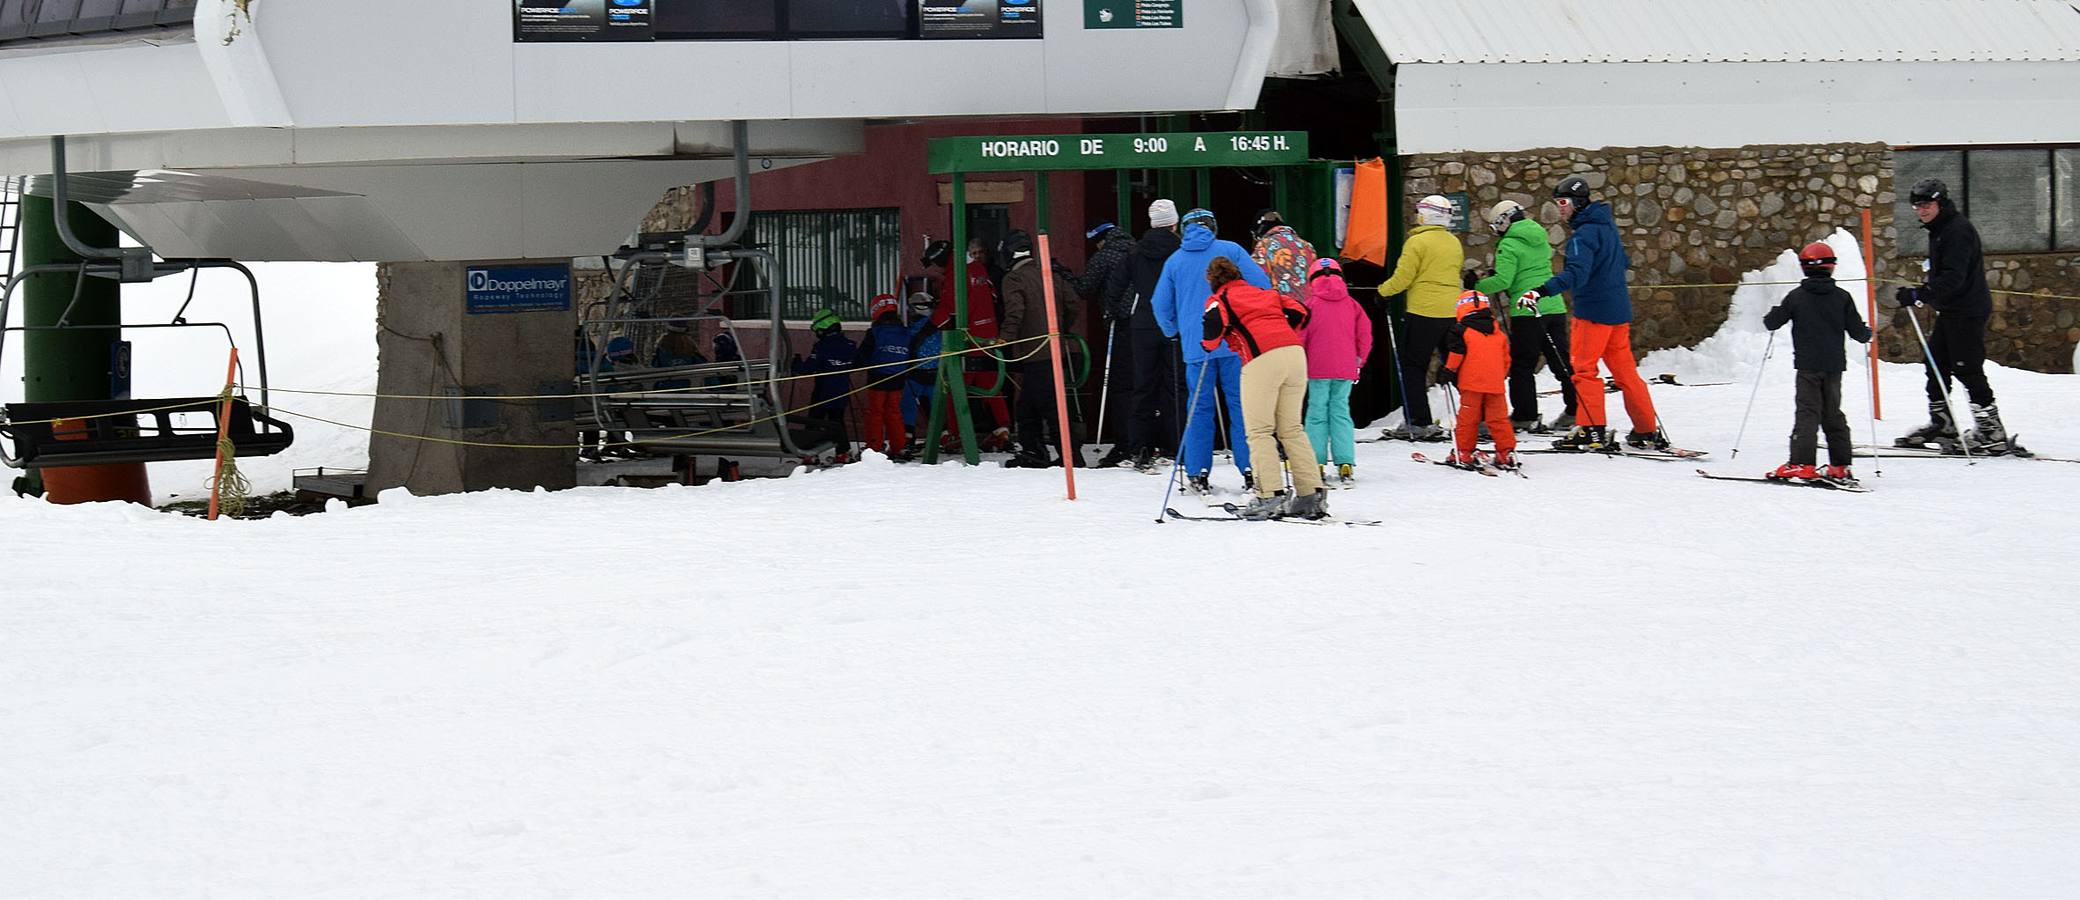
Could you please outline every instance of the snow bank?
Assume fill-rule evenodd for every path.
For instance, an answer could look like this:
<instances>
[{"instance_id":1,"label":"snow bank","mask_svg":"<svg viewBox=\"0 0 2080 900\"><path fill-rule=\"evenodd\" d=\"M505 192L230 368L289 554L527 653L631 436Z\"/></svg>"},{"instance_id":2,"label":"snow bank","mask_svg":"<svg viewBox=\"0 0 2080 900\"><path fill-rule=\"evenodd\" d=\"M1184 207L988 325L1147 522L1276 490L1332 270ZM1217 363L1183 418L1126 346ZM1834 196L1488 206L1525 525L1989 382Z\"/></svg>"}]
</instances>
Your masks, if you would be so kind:
<instances>
[{"instance_id":1,"label":"snow bank","mask_svg":"<svg viewBox=\"0 0 2080 900\"><path fill-rule=\"evenodd\" d=\"M1769 345L1770 333L1761 325L1765 314L1804 278L1797 261L1797 248L1785 249L1769 267L1746 273L1733 293L1727 322L1713 335L1691 348L1655 351L1641 360L1642 371L1651 375L1665 372L1676 373L1680 380L1696 382L1734 381L1752 383ZM1859 243L1851 233L1840 228L1825 240L1837 253L1836 281L1858 299L1858 311L1863 310L1865 268ZM1788 361L1790 350L1788 332L1773 352Z\"/></svg>"}]
</instances>

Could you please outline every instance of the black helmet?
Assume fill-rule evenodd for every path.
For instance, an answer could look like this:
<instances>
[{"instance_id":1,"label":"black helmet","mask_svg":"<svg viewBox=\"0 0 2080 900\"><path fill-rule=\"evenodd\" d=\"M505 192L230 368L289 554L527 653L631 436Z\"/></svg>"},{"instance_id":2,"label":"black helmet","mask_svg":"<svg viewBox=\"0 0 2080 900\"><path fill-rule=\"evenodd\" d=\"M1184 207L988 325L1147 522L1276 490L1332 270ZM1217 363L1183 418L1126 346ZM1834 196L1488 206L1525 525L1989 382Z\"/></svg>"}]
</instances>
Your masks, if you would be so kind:
<instances>
[{"instance_id":1,"label":"black helmet","mask_svg":"<svg viewBox=\"0 0 2080 900\"><path fill-rule=\"evenodd\" d=\"M1259 210L1258 215L1252 227L1251 232L1254 237L1261 237L1274 228L1285 224L1281 214L1274 209Z\"/></svg>"},{"instance_id":2,"label":"black helmet","mask_svg":"<svg viewBox=\"0 0 2080 900\"><path fill-rule=\"evenodd\" d=\"M1910 190L1909 199L1910 203L1919 203L1944 200L1949 197L1949 192L1946 184L1940 180L1931 178L1921 180L1915 183Z\"/></svg>"},{"instance_id":3,"label":"black helmet","mask_svg":"<svg viewBox=\"0 0 2080 900\"><path fill-rule=\"evenodd\" d=\"M952 249L951 242L944 240L935 240L928 243L924 250L920 261L925 268L947 264L950 260Z\"/></svg>"},{"instance_id":4,"label":"black helmet","mask_svg":"<svg viewBox=\"0 0 2080 900\"><path fill-rule=\"evenodd\" d=\"M1002 257L1008 260L1018 253L1031 251L1033 245L1030 236L1022 230L1014 229L1005 235L1000 242L999 251Z\"/></svg>"},{"instance_id":5,"label":"black helmet","mask_svg":"<svg viewBox=\"0 0 2080 900\"><path fill-rule=\"evenodd\" d=\"M1571 175L1558 182L1553 189L1552 195L1553 199L1568 199L1578 206L1588 202L1590 198L1590 187L1586 179L1578 175Z\"/></svg>"}]
</instances>

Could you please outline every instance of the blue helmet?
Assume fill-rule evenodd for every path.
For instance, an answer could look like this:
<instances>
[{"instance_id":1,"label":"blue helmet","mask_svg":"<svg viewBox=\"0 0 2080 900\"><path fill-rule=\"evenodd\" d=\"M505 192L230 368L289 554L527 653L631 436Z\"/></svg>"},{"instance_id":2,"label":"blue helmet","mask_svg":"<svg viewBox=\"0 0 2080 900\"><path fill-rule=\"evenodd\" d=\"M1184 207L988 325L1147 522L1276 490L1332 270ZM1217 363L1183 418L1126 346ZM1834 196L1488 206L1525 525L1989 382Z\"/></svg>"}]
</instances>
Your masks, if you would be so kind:
<instances>
[{"instance_id":1,"label":"blue helmet","mask_svg":"<svg viewBox=\"0 0 2080 900\"><path fill-rule=\"evenodd\" d=\"M1211 211L1203 208L1194 208L1187 212L1180 221L1180 227L1188 227L1194 224L1203 224L1209 231L1218 232L1217 220Z\"/></svg>"}]
</instances>

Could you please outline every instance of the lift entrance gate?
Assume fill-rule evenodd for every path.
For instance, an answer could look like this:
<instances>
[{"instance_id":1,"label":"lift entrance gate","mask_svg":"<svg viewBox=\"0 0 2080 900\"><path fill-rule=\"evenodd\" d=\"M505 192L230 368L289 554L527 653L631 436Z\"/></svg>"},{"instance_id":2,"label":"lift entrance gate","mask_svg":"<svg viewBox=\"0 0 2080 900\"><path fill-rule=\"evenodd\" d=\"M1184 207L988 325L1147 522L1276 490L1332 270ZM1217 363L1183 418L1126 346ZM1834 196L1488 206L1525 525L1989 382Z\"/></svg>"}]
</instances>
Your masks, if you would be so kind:
<instances>
[{"instance_id":1,"label":"lift entrance gate","mask_svg":"<svg viewBox=\"0 0 2080 900\"><path fill-rule=\"evenodd\" d=\"M1242 131L979 136L932 139L927 146L929 173L951 175L952 255L955 326L945 335L942 351L950 355L968 349L967 245L965 175L981 173L1036 173L1037 230L1048 231L1050 174L1057 171L1118 171L1123 183L1129 171L1143 169L1207 169L1223 167L1287 168L1309 164L1306 132L1278 131ZM950 356L939 367L925 444L925 462L936 462L946 403L938 398L950 395L965 460L972 465L980 462L960 360ZM1131 225L1126 191L1121 190L1120 228ZM1277 204L1285 205L1288 179L1278 179Z\"/></svg>"}]
</instances>

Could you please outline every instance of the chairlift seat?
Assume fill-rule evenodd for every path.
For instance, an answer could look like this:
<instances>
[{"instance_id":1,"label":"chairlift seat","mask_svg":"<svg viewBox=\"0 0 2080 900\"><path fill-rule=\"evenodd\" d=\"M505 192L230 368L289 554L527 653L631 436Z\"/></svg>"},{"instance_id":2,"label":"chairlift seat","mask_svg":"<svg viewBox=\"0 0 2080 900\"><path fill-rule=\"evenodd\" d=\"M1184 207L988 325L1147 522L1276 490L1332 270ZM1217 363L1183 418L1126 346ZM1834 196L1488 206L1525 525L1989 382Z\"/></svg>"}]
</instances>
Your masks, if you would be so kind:
<instances>
[{"instance_id":1,"label":"chairlift seat","mask_svg":"<svg viewBox=\"0 0 2080 900\"><path fill-rule=\"evenodd\" d=\"M35 468L156 462L213 458L216 453L221 397L6 403L6 423L3 429L13 440L19 467ZM233 397L225 434L240 457L266 456L281 452L293 442L293 430L287 423L256 411L244 397ZM207 424L174 422L176 415L199 414L207 417Z\"/></svg>"}]
</instances>

